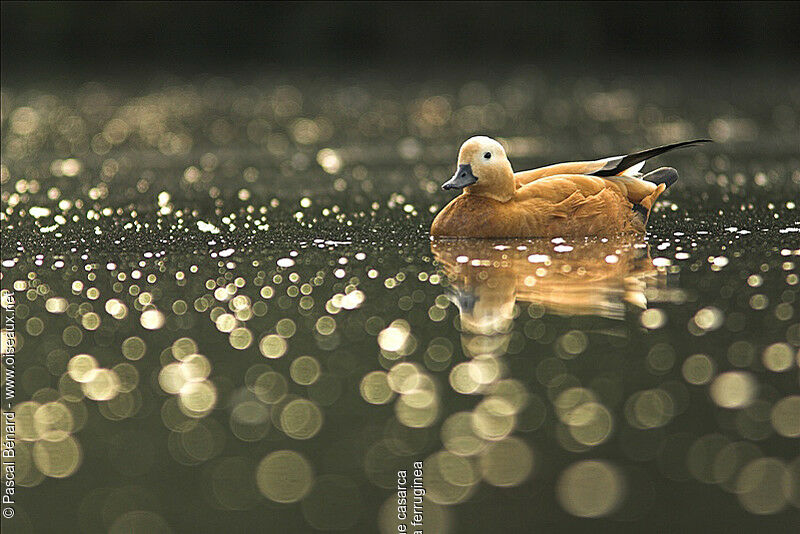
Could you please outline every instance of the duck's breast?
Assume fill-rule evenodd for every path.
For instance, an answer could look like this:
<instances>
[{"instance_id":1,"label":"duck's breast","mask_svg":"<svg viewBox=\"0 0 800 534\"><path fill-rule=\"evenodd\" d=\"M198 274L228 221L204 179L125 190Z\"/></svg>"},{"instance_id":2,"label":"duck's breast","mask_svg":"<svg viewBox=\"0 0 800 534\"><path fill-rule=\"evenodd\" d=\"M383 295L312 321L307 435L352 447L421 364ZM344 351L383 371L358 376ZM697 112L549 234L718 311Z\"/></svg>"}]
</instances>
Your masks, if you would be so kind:
<instances>
[{"instance_id":1,"label":"duck's breast","mask_svg":"<svg viewBox=\"0 0 800 534\"><path fill-rule=\"evenodd\" d=\"M454 199L446 206L440 212L435 218L431 227L431 235L437 237L459 237L478 238L501 237L519 237L530 235L527 228L520 228L520 216L524 214L512 202L504 203L485 197L475 195L463 194Z\"/></svg>"}]
</instances>

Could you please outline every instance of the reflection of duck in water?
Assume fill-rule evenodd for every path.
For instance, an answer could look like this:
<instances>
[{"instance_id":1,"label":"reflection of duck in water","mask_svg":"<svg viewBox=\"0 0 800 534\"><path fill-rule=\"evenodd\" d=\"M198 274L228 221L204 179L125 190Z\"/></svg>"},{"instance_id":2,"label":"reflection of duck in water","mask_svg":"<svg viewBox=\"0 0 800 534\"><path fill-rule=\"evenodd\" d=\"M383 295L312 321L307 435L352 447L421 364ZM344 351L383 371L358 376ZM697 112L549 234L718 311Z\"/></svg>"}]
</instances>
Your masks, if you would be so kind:
<instances>
[{"instance_id":1,"label":"reflection of duck in water","mask_svg":"<svg viewBox=\"0 0 800 534\"><path fill-rule=\"evenodd\" d=\"M435 218L431 227L431 235L438 237L500 238L565 237L608 235L643 232L651 208L661 193L678 179L677 170L663 167L643 176L639 173L646 160L673 149L706 141L700 140L672 144L622 156L617 156L594 161L562 163L532 170L514 173L503 146L491 138L479 136L467 140L459 151L458 168L454 176L443 185L443 189L463 189L463 193L450 202Z\"/></svg>"},{"instance_id":2,"label":"reflection of duck in water","mask_svg":"<svg viewBox=\"0 0 800 534\"><path fill-rule=\"evenodd\" d=\"M655 280L657 274L644 243L631 239L568 242L562 240L506 241L501 243L478 240L433 240L432 245L433 254L450 279L461 314L462 327L466 330L487 335L508 330L512 318L515 301L537 303L550 313L577 315L598 315L618 319L624 315L626 302L641 307L647 306L644 291L648 280Z\"/></svg>"}]
</instances>

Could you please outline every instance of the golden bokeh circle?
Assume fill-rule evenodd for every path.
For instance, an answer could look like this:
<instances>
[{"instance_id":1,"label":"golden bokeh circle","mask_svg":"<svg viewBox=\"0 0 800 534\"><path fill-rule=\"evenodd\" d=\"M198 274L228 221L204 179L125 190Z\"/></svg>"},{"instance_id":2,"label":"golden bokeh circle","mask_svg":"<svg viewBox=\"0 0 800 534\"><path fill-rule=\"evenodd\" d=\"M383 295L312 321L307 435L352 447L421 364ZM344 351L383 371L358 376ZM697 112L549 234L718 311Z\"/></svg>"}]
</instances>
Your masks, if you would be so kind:
<instances>
[{"instance_id":1,"label":"golden bokeh circle","mask_svg":"<svg viewBox=\"0 0 800 534\"><path fill-rule=\"evenodd\" d=\"M306 386L314 383L319 377L321 373L321 367L318 361L311 356L301 356L292 361L290 368L290 375L295 383Z\"/></svg>"},{"instance_id":2,"label":"golden bokeh circle","mask_svg":"<svg viewBox=\"0 0 800 534\"><path fill-rule=\"evenodd\" d=\"M741 505L750 513L761 515L775 514L782 510L787 504L787 496L784 488L787 469L783 462L776 458L758 458L746 465L739 474L736 481L736 492Z\"/></svg>"},{"instance_id":3,"label":"golden bokeh circle","mask_svg":"<svg viewBox=\"0 0 800 534\"><path fill-rule=\"evenodd\" d=\"M259 400L268 404L275 404L281 401L288 393L288 384L283 375L273 371L268 371L259 375L255 380L253 386L253 392Z\"/></svg>"},{"instance_id":4,"label":"golden bokeh circle","mask_svg":"<svg viewBox=\"0 0 800 534\"><path fill-rule=\"evenodd\" d=\"M570 514L578 517L593 518L605 516L613 512L622 502L625 491L624 480L615 467L606 461L592 460L575 462L562 472L557 483L556 490L557 499L561 506Z\"/></svg>"},{"instance_id":5,"label":"golden bokeh circle","mask_svg":"<svg viewBox=\"0 0 800 534\"><path fill-rule=\"evenodd\" d=\"M244 327L237 327L232 330L229 335L229 341L232 347L238 350L243 350L247 348L252 344L253 336L250 330Z\"/></svg>"},{"instance_id":6,"label":"golden bokeh circle","mask_svg":"<svg viewBox=\"0 0 800 534\"><path fill-rule=\"evenodd\" d=\"M88 382L90 372L98 368L98 364L96 360L93 356L86 354L79 354L70 358L67 368L67 370L71 378L77 382Z\"/></svg>"},{"instance_id":7,"label":"golden bokeh circle","mask_svg":"<svg viewBox=\"0 0 800 534\"><path fill-rule=\"evenodd\" d=\"M138 360L142 358L146 352L146 344L144 340L137 336L132 336L124 340L121 347L122 353L124 357L130 360Z\"/></svg>"},{"instance_id":8,"label":"golden bokeh circle","mask_svg":"<svg viewBox=\"0 0 800 534\"><path fill-rule=\"evenodd\" d=\"M800 395L792 395L779 400L772 408L771 413L771 423L776 432L782 436L789 438L795 438L800 437Z\"/></svg>"},{"instance_id":9,"label":"golden bokeh circle","mask_svg":"<svg viewBox=\"0 0 800 534\"><path fill-rule=\"evenodd\" d=\"M206 380L202 382L187 382L181 389L179 393L179 404L182 410L191 417L202 417L212 410L216 404L217 398L217 391L212 382Z\"/></svg>"},{"instance_id":10,"label":"golden bokeh circle","mask_svg":"<svg viewBox=\"0 0 800 534\"><path fill-rule=\"evenodd\" d=\"M263 356L272 359L276 359L281 357L286 353L288 346L284 338L274 334L264 336L260 341L259 348Z\"/></svg>"},{"instance_id":11,"label":"golden bokeh circle","mask_svg":"<svg viewBox=\"0 0 800 534\"><path fill-rule=\"evenodd\" d=\"M611 435L614 426L613 417L611 413L604 405L592 402L593 403L586 403L573 410L574 416L579 423L569 425L569 434L579 443L586 446L596 446L601 444L608 440Z\"/></svg>"},{"instance_id":12,"label":"golden bokeh circle","mask_svg":"<svg viewBox=\"0 0 800 534\"><path fill-rule=\"evenodd\" d=\"M34 425L36 433L40 438L49 441L63 441L74 429L74 423L72 414L68 408L63 404L59 402L50 402L39 406L34 414Z\"/></svg>"},{"instance_id":13,"label":"golden bokeh circle","mask_svg":"<svg viewBox=\"0 0 800 534\"><path fill-rule=\"evenodd\" d=\"M87 398L98 401L105 401L113 398L120 392L120 382L115 372L109 369L101 368L92 370L84 377L83 390Z\"/></svg>"},{"instance_id":14,"label":"golden bokeh circle","mask_svg":"<svg viewBox=\"0 0 800 534\"><path fill-rule=\"evenodd\" d=\"M82 459L82 454L81 449L76 439L72 436L67 436L59 441L50 441L42 440L35 443L33 447L33 457L37 468L45 475L52 478L66 478L73 474L78 468Z\"/></svg>"},{"instance_id":15,"label":"golden bokeh circle","mask_svg":"<svg viewBox=\"0 0 800 534\"><path fill-rule=\"evenodd\" d=\"M525 481L531 473L533 466L533 454L528 444L516 437L511 437L492 443L480 454L479 461L483 479L490 484L501 487L517 486Z\"/></svg>"},{"instance_id":16,"label":"golden bokeh circle","mask_svg":"<svg viewBox=\"0 0 800 534\"><path fill-rule=\"evenodd\" d=\"M431 426L436 420L439 413L439 406L437 400L424 392L419 392L419 395L411 394L401 396L394 406L397 419L405 426L415 428L422 428ZM425 400L431 400L431 402L425 402Z\"/></svg>"},{"instance_id":17,"label":"golden bokeh circle","mask_svg":"<svg viewBox=\"0 0 800 534\"><path fill-rule=\"evenodd\" d=\"M470 459L458 456L446 451L440 451L433 454L424 460L424 477L425 499L441 505L451 505L463 502L474 492L478 479L478 473ZM409 496L409 501L413 497Z\"/></svg>"},{"instance_id":18,"label":"golden bokeh circle","mask_svg":"<svg viewBox=\"0 0 800 534\"><path fill-rule=\"evenodd\" d=\"M509 435L514 429L516 422L516 416L514 412L514 407L507 400L497 397L489 397L479 403L472 412L472 427L475 433L483 439L495 441L502 439Z\"/></svg>"},{"instance_id":19,"label":"golden bokeh circle","mask_svg":"<svg viewBox=\"0 0 800 534\"><path fill-rule=\"evenodd\" d=\"M386 372L382 371L372 371L362 378L359 389L362 397L365 401L371 404L387 404L394 396L394 392L390 386L388 380L388 376Z\"/></svg>"},{"instance_id":20,"label":"golden bokeh circle","mask_svg":"<svg viewBox=\"0 0 800 534\"><path fill-rule=\"evenodd\" d=\"M281 428L285 434L294 439L304 440L309 439L314 436L320 431L323 421L323 416L322 412L316 404L309 400L305 399L294 399L286 404L280 412L280 422Z\"/></svg>"},{"instance_id":21,"label":"golden bokeh circle","mask_svg":"<svg viewBox=\"0 0 800 534\"><path fill-rule=\"evenodd\" d=\"M192 338L184 337L174 341L171 347L173 357L177 360L182 361L188 356L197 353L198 349L197 343Z\"/></svg>"},{"instance_id":22,"label":"golden bokeh circle","mask_svg":"<svg viewBox=\"0 0 800 534\"><path fill-rule=\"evenodd\" d=\"M710 389L710 393L713 401L719 406L724 408L735 409L744 408L750 405L755 399L758 385L751 373L743 371L728 371L717 376L711 384Z\"/></svg>"},{"instance_id":23,"label":"golden bokeh circle","mask_svg":"<svg viewBox=\"0 0 800 534\"><path fill-rule=\"evenodd\" d=\"M465 456L471 456L477 454L486 447L487 442L476 434L472 424L473 414L470 412L458 412L449 416L442 425L441 430L441 436L442 442L446 449L455 454Z\"/></svg>"},{"instance_id":24,"label":"golden bokeh circle","mask_svg":"<svg viewBox=\"0 0 800 534\"><path fill-rule=\"evenodd\" d=\"M235 436L243 441L257 441L265 437L271 428L271 422L269 408L262 403L255 400L247 400L236 405L231 412L229 423L231 430Z\"/></svg>"},{"instance_id":25,"label":"golden bokeh circle","mask_svg":"<svg viewBox=\"0 0 800 534\"><path fill-rule=\"evenodd\" d=\"M133 391L138 386L139 380L139 374L137 369L132 364L125 362L112 366L112 371L116 374L119 380L119 391L126 393Z\"/></svg>"},{"instance_id":26,"label":"golden bokeh circle","mask_svg":"<svg viewBox=\"0 0 800 534\"><path fill-rule=\"evenodd\" d=\"M152 330L157 330L163 327L165 323L165 316L160 310L154 309L150 309L143 312L140 317L140 323L145 329Z\"/></svg>"},{"instance_id":27,"label":"golden bokeh circle","mask_svg":"<svg viewBox=\"0 0 800 534\"><path fill-rule=\"evenodd\" d=\"M158 382L163 391L170 394L177 394L187 381L186 377L182 371L181 367L181 363L173 362L163 367L159 372L158 377Z\"/></svg>"},{"instance_id":28,"label":"golden bokeh circle","mask_svg":"<svg viewBox=\"0 0 800 534\"><path fill-rule=\"evenodd\" d=\"M256 482L261 493L270 500L281 503L290 503L299 501L306 495L313 485L314 477L313 469L305 457L296 451L286 450L272 452L263 458L256 469Z\"/></svg>"},{"instance_id":29,"label":"golden bokeh circle","mask_svg":"<svg viewBox=\"0 0 800 534\"><path fill-rule=\"evenodd\" d=\"M715 370L714 362L706 354L695 354L688 357L684 362L682 366L682 373L685 380L689 383L695 385L701 385L706 384L711 381Z\"/></svg>"},{"instance_id":30,"label":"golden bokeh circle","mask_svg":"<svg viewBox=\"0 0 800 534\"><path fill-rule=\"evenodd\" d=\"M210 361L204 356L200 354L191 354L183 358L179 366L181 376L187 381L196 382L205 380L210 374L212 367Z\"/></svg>"},{"instance_id":31,"label":"golden bokeh circle","mask_svg":"<svg viewBox=\"0 0 800 534\"><path fill-rule=\"evenodd\" d=\"M16 438L25 441L35 441L40 439L36 424L35 414L41 406L38 402L30 401L25 401L15 406Z\"/></svg>"}]
</instances>

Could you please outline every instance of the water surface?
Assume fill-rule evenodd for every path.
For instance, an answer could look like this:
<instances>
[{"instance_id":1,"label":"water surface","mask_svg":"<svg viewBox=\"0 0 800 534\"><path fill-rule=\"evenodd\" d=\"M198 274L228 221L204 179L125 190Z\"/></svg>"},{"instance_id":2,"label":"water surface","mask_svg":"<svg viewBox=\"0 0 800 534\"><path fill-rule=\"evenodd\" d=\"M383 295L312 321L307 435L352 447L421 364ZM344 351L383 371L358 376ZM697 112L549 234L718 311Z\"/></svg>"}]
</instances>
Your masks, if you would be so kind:
<instances>
[{"instance_id":1,"label":"water surface","mask_svg":"<svg viewBox=\"0 0 800 534\"><path fill-rule=\"evenodd\" d=\"M65 90L2 88L2 287L16 297L17 516L10 528L22 532L213 532L223 530L397 532L398 470L408 470L411 490L414 462L423 462L423 523L428 532L528 532L532 530L791 530L800 508L798 263L800 236L797 84L773 83L734 92L724 81L708 80L703 98L693 97L694 81L573 79L557 81L526 70L491 83L422 83L401 88L390 83L257 79L245 83L218 78L160 82L136 92L96 83ZM566 160L600 157L686 138L712 136L715 145L672 153L655 164L676 166L682 179L657 205L647 237L580 240L431 241L426 230L449 196L437 188L452 173L458 145L475 132L503 137L516 169Z\"/></svg>"}]
</instances>

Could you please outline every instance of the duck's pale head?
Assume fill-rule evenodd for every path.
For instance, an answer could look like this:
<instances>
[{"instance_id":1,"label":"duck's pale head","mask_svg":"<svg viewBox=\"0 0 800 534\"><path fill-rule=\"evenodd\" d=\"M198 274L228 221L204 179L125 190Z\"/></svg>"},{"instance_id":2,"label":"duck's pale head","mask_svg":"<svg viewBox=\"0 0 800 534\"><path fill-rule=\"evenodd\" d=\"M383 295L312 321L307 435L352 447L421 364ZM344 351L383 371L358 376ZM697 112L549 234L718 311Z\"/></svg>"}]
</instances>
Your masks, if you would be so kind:
<instances>
[{"instance_id":1,"label":"duck's pale head","mask_svg":"<svg viewBox=\"0 0 800 534\"><path fill-rule=\"evenodd\" d=\"M515 189L513 171L503 146L495 140L485 136L477 136L469 139L462 144L459 153L457 170L453 177L441 186L444 190L454 189L463 189L468 194L484 196L503 202L511 200Z\"/></svg>"}]
</instances>

